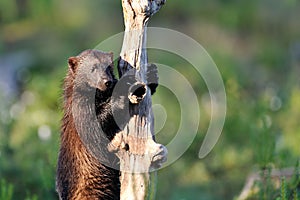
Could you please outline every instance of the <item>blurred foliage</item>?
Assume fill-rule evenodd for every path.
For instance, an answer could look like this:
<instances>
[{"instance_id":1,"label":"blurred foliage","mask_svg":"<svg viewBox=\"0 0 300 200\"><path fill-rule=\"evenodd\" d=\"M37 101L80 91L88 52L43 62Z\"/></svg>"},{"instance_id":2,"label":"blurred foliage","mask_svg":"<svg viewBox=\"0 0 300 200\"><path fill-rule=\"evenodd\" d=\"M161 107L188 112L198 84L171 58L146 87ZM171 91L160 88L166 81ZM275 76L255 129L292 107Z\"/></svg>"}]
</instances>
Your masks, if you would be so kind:
<instances>
[{"instance_id":1,"label":"blurred foliage","mask_svg":"<svg viewBox=\"0 0 300 200\"><path fill-rule=\"evenodd\" d=\"M10 200L12 199L13 191L13 186L12 184L8 184L5 182L6 181L2 179L1 181L0 188L1 193L0 194L0 199L3 200Z\"/></svg>"},{"instance_id":2,"label":"blurred foliage","mask_svg":"<svg viewBox=\"0 0 300 200\"><path fill-rule=\"evenodd\" d=\"M254 171L267 170L278 168L293 167L299 159L300 125L300 25L300 0L251 0L219 0L201 1L191 0L189 1L168 1L161 11L154 16L149 25L171 28L189 35L205 47L217 65L224 81L228 101L226 122L221 136L216 146L208 156L201 160L197 156L210 120L210 104L205 83L188 62L166 52L149 51L149 61L168 65L177 70L187 78L198 96L201 112L199 132L191 145L181 158L171 165L159 171L157 199L201 199L212 200L237 198L249 174ZM92 48L105 39L123 30L123 22L120 1L38 0L0 0L0 67L2 72L0 90L0 181L0 199L57 199L55 188L55 172L59 143L60 120L62 116L61 105L61 86L66 70L66 61L69 56L75 55L87 48ZM174 95L166 88L160 87L153 98L153 102L164 106L167 116L166 122L157 136L158 141L166 144L175 136L180 120L180 106ZM291 180L284 180L280 187L275 187L271 179L265 184L257 183L259 190L251 199L269 199L273 197L272 193L278 194L277 199L297 199L299 195L299 171L295 171L295 177ZM299 169L299 164L294 168Z\"/></svg>"}]
</instances>

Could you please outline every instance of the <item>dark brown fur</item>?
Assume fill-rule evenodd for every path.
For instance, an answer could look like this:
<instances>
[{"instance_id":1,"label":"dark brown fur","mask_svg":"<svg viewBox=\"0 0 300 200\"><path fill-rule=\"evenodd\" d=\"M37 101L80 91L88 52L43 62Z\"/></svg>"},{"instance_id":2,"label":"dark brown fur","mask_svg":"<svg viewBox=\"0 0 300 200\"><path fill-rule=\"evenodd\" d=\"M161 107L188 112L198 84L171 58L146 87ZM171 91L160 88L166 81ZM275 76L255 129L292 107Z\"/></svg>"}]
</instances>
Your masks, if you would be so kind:
<instances>
[{"instance_id":1,"label":"dark brown fur","mask_svg":"<svg viewBox=\"0 0 300 200\"><path fill-rule=\"evenodd\" d=\"M61 145L57 170L57 190L61 199L65 200L82 199L87 199L91 200L96 199L119 199L120 192L119 171L105 166L88 151L77 131L73 115L74 109L72 108L74 91L75 79L78 74L78 68L84 66L89 58L85 60L81 58L93 54L92 57L96 57L102 63L101 56L105 56L109 57L109 54L102 54L95 50L89 50L84 52L75 58L69 58L69 69L64 84L64 114L61 135ZM108 115L110 111L103 111ZM97 89L101 88L101 84L100 84ZM82 93L84 95L90 93ZM114 79L114 76L109 78Z\"/></svg>"}]
</instances>

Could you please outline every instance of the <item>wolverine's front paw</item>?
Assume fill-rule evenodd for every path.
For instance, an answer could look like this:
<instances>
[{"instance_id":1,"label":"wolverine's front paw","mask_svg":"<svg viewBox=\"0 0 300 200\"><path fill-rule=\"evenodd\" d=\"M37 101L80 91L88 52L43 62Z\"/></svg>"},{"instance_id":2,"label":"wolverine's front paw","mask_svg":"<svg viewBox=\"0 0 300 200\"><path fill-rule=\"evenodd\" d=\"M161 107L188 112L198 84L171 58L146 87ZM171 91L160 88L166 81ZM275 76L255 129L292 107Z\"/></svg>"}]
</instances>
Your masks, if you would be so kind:
<instances>
[{"instance_id":1,"label":"wolverine's front paw","mask_svg":"<svg viewBox=\"0 0 300 200\"><path fill-rule=\"evenodd\" d=\"M163 163L167 161L167 156L168 152L166 147L164 145L160 144L155 144L154 147L155 147L152 159L151 160L151 166L149 166L153 169L157 169L161 167Z\"/></svg>"},{"instance_id":2,"label":"wolverine's front paw","mask_svg":"<svg viewBox=\"0 0 300 200\"><path fill-rule=\"evenodd\" d=\"M129 93L129 88L137 82L135 75L135 73L127 73L123 75L117 83L114 88L113 95L116 96L123 96L127 97Z\"/></svg>"}]
</instances>

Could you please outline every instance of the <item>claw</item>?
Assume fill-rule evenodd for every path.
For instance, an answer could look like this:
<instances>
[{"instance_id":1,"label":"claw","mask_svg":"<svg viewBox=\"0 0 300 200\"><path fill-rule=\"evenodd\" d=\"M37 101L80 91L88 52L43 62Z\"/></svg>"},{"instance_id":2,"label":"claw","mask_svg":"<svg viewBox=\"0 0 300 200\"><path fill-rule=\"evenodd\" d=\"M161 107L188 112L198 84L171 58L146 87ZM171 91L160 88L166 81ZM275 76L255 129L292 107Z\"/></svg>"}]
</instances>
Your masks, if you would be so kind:
<instances>
[{"instance_id":1,"label":"claw","mask_svg":"<svg viewBox=\"0 0 300 200\"><path fill-rule=\"evenodd\" d=\"M168 152L166 147L163 145L159 144L158 147L158 149L155 155L152 157L151 162L151 168L156 169L160 168L161 167L163 163L167 161L167 156Z\"/></svg>"}]
</instances>

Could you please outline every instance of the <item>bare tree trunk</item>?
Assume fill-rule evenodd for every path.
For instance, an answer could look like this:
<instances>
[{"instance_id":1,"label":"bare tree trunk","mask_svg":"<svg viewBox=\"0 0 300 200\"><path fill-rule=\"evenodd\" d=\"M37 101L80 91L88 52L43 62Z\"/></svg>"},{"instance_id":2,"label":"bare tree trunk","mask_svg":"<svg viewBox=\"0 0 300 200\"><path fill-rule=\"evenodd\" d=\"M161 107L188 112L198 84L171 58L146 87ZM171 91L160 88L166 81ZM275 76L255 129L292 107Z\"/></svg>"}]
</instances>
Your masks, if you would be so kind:
<instances>
[{"instance_id":1,"label":"bare tree trunk","mask_svg":"<svg viewBox=\"0 0 300 200\"><path fill-rule=\"evenodd\" d=\"M117 148L117 154L120 159L121 179L120 177L121 187L121 200L137 200L152 199L153 191L151 192L156 174L150 174L166 160L167 150L163 145L157 144L154 140L154 129L151 96L150 90L147 86L147 82L146 77L147 67L146 36L146 29L147 23L150 17L159 10L161 6L165 3L165 0L122 0L122 4L125 24L125 32L122 49L118 66L119 75L121 76L133 68L135 68L134 72L138 81L145 86L129 95L130 103L129 109L131 116L129 122L121 133L117 134L113 140L112 145Z\"/></svg>"}]
</instances>

